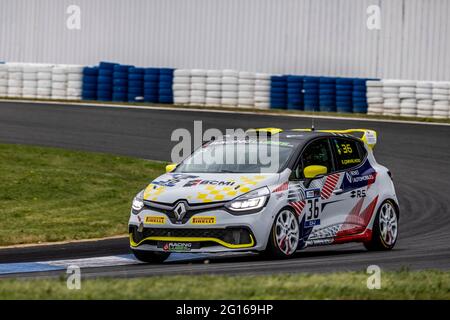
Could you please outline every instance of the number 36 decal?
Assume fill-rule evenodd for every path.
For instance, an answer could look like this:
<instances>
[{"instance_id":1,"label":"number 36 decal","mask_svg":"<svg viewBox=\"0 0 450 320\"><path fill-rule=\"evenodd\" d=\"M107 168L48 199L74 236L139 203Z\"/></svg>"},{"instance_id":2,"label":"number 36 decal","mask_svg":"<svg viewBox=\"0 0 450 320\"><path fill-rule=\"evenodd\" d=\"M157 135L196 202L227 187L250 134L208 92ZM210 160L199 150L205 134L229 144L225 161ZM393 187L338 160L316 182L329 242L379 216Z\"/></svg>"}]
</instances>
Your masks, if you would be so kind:
<instances>
[{"instance_id":1,"label":"number 36 decal","mask_svg":"<svg viewBox=\"0 0 450 320\"><path fill-rule=\"evenodd\" d=\"M314 189L312 190L306 190L306 202L305 223L305 227L311 227L316 225L320 225L321 204L320 191L319 189Z\"/></svg>"}]
</instances>

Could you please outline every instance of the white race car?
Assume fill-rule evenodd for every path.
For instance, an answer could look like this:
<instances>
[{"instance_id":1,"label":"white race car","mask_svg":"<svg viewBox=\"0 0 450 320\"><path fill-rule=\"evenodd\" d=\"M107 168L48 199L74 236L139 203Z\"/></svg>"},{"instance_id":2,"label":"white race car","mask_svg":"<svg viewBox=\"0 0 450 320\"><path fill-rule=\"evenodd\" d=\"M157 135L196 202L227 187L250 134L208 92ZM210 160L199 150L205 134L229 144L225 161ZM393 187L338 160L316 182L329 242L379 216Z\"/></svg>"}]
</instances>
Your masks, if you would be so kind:
<instances>
[{"instance_id":1,"label":"white race car","mask_svg":"<svg viewBox=\"0 0 450 320\"><path fill-rule=\"evenodd\" d=\"M154 180L134 198L129 221L130 246L137 259L147 262L160 262L165 260L171 252L214 253L230 251L247 251L262 252L277 257L290 257L298 250L311 246L352 242L362 242L368 250L388 250L394 247L398 234L399 206L391 175L387 168L377 163L372 152L377 140L376 132L368 129L328 130L293 129L284 131L274 128L249 130L246 139L218 139L208 142L179 164L166 166L167 173ZM204 154L215 154L220 151L227 155L237 150L240 157L257 159L253 163L233 164L204 163ZM262 148L277 146L277 166L263 165L258 152Z\"/></svg>"}]
</instances>

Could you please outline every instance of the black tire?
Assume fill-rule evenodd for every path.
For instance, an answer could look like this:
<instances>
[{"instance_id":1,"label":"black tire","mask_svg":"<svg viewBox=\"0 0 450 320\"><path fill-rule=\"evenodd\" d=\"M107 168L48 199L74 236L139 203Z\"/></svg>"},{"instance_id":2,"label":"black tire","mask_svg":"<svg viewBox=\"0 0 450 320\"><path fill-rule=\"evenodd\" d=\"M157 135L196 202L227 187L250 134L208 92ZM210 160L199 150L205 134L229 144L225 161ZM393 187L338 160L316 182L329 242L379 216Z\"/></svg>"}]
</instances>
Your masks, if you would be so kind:
<instances>
[{"instance_id":1,"label":"black tire","mask_svg":"<svg viewBox=\"0 0 450 320\"><path fill-rule=\"evenodd\" d=\"M396 205L390 200L385 200L381 205L377 212L377 215L374 222L372 237L370 241L363 243L367 250L372 251L380 251L391 250L395 245L398 238L398 222L399 214ZM385 205L390 206L395 214L396 227L395 238L392 240L388 241L383 237L381 228L380 220L380 216Z\"/></svg>"},{"instance_id":2,"label":"black tire","mask_svg":"<svg viewBox=\"0 0 450 320\"><path fill-rule=\"evenodd\" d=\"M264 256L269 258L284 259L292 257L295 253L298 247L300 239L299 237L300 233L300 228L297 216L293 211L287 208L283 208L277 215L274 220L269 237L268 242L266 249L263 253ZM296 225L297 235L297 241L294 249L292 250L293 246L291 247L292 252L286 253L280 246L277 240L277 231L279 227L277 226L277 222L280 217L284 212L290 212L294 218L292 222Z\"/></svg>"},{"instance_id":3,"label":"black tire","mask_svg":"<svg viewBox=\"0 0 450 320\"><path fill-rule=\"evenodd\" d=\"M161 263L165 261L171 253L163 252L158 252L139 250L132 250L133 253L135 257L139 260L143 262L152 263Z\"/></svg>"}]
</instances>

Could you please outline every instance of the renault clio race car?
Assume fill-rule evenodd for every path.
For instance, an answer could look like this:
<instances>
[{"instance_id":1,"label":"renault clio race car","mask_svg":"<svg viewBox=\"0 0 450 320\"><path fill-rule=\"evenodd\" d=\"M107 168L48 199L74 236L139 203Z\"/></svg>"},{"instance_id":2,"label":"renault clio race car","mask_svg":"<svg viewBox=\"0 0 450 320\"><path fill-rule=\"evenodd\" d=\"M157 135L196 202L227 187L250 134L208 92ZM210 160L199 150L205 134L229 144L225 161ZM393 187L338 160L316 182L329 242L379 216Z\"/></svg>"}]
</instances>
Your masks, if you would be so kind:
<instances>
[{"instance_id":1,"label":"renault clio race car","mask_svg":"<svg viewBox=\"0 0 450 320\"><path fill-rule=\"evenodd\" d=\"M378 138L375 131L365 129L329 130L294 129L285 131L274 128L248 130L246 139L216 139L205 144L180 163L166 166L167 173L154 180L134 198L129 221L130 246L137 259L147 262L160 262L165 260L171 252L214 253L230 251L255 251L282 258L290 257L298 250L311 246L357 242L362 242L368 250L388 250L394 247L398 234L399 206L390 171L375 161L373 150ZM276 147L276 165L269 167L258 157L251 163L206 163L200 159L204 154L217 152L219 147L224 154L235 152L242 157L253 157L262 147Z\"/></svg>"}]
</instances>

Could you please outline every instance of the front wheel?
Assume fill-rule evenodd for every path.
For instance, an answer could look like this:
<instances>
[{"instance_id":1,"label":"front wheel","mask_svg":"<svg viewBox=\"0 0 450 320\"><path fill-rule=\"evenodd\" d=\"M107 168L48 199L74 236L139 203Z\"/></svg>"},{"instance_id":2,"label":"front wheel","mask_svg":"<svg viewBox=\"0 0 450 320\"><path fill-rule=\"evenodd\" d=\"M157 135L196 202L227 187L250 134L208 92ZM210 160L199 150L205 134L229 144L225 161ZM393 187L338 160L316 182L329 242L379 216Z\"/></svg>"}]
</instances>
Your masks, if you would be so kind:
<instances>
[{"instance_id":1,"label":"front wheel","mask_svg":"<svg viewBox=\"0 0 450 320\"><path fill-rule=\"evenodd\" d=\"M383 202L378 211L374 222L372 238L369 242L365 242L364 244L367 249L371 251L389 250L393 248L397 240L398 234L398 213L395 206L391 200L387 200Z\"/></svg>"},{"instance_id":2,"label":"front wheel","mask_svg":"<svg viewBox=\"0 0 450 320\"><path fill-rule=\"evenodd\" d=\"M143 262L152 263L161 263L165 261L171 253L163 252L157 252L140 250L136 250L132 249L132 251L135 257L139 260Z\"/></svg>"},{"instance_id":3,"label":"front wheel","mask_svg":"<svg viewBox=\"0 0 450 320\"><path fill-rule=\"evenodd\" d=\"M265 253L270 256L278 258L287 258L292 256L296 251L299 244L300 230L297 217L290 209L282 209L277 215L274 221L269 238L267 247Z\"/></svg>"}]
</instances>

